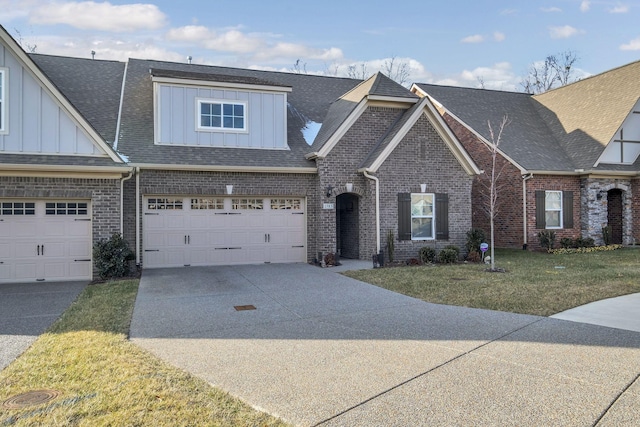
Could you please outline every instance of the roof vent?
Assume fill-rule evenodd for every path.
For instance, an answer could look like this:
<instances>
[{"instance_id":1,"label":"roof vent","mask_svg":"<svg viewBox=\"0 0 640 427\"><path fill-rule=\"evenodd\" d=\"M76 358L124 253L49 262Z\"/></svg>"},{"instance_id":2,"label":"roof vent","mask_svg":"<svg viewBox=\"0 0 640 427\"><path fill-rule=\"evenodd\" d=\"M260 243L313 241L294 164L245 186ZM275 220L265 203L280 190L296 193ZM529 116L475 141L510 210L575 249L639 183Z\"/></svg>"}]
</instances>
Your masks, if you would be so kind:
<instances>
[{"instance_id":1,"label":"roof vent","mask_svg":"<svg viewBox=\"0 0 640 427\"><path fill-rule=\"evenodd\" d=\"M192 62L192 57L190 54L187 58L188 64L191 64Z\"/></svg>"},{"instance_id":2,"label":"roof vent","mask_svg":"<svg viewBox=\"0 0 640 427\"><path fill-rule=\"evenodd\" d=\"M91 53L92 59L95 59L95 54L96 54L95 50L92 50Z\"/></svg>"}]
</instances>

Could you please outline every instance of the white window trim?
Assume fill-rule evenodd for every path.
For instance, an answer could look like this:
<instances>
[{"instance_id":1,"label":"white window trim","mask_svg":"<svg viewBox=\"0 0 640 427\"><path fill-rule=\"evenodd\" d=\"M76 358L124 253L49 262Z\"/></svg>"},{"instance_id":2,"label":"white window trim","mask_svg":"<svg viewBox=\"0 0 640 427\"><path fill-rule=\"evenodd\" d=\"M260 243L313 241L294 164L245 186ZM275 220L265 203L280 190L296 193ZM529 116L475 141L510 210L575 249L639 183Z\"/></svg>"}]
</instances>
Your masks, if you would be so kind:
<instances>
[{"instance_id":1,"label":"white window trim","mask_svg":"<svg viewBox=\"0 0 640 427\"><path fill-rule=\"evenodd\" d=\"M196 98L196 108L195 115L196 131L213 132L225 132L248 133L248 103L243 101L224 99ZM212 127L207 127L201 126L201 106L203 103L214 104L223 104L242 105L244 113L244 120L243 122L244 126L242 129L238 128Z\"/></svg>"},{"instance_id":2,"label":"white window trim","mask_svg":"<svg viewBox=\"0 0 640 427\"><path fill-rule=\"evenodd\" d=\"M564 208L563 203L563 191L559 190L545 190L545 204L544 208L545 212L545 229L563 229L563 212ZM560 209L548 209L546 203L546 196L550 193L559 193L560 197ZM546 213L551 211L559 212L559 226L550 226L546 224Z\"/></svg>"},{"instance_id":3,"label":"white window trim","mask_svg":"<svg viewBox=\"0 0 640 427\"><path fill-rule=\"evenodd\" d=\"M8 68L0 67L0 88L1 86L0 95L0 134L8 134L8 116L7 112L8 110L7 105L9 101L8 98L8 75L9 71Z\"/></svg>"},{"instance_id":4,"label":"white window trim","mask_svg":"<svg viewBox=\"0 0 640 427\"><path fill-rule=\"evenodd\" d=\"M419 195L426 195L432 197L432 215L428 216L429 215L414 216L412 212L411 213L410 221L411 237L411 241L423 241L436 240L436 232L435 228L436 218L436 214L435 193L411 193L410 196ZM431 227L431 233L432 237L423 237L425 238L414 237L412 223L413 225L413 218L432 218ZM412 211L412 202L410 206L410 211Z\"/></svg>"}]
</instances>

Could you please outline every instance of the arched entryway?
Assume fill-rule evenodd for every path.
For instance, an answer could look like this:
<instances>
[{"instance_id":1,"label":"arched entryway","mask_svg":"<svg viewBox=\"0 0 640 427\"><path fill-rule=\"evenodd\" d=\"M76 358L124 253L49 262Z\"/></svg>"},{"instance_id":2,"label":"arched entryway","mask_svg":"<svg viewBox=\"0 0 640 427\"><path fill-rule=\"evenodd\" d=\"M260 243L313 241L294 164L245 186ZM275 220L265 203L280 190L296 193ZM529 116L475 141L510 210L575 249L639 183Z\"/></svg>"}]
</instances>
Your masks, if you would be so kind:
<instances>
[{"instance_id":1,"label":"arched entryway","mask_svg":"<svg viewBox=\"0 0 640 427\"><path fill-rule=\"evenodd\" d=\"M623 192L619 189L612 189L607 192L607 220L611 233L611 243L616 244L622 244L623 240Z\"/></svg>"},{"instance_id":2,"label":"arched entryway","mask_svg":"<svg viewBox=\"0 0 640 427\"><path fill-rule=\"evenodd\" d=\"M337 250L340 257L355 259L359 259L359 197L351 193L344 193L336 196L336 234Z\"/></svg>"}]
</instances>

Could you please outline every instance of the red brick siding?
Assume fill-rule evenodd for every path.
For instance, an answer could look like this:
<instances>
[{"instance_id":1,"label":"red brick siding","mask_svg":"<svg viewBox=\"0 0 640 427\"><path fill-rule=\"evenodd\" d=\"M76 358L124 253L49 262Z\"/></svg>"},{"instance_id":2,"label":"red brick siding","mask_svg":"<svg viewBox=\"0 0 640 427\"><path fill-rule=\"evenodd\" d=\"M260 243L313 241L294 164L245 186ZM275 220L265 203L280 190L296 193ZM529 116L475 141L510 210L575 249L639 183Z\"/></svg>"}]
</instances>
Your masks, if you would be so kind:
<instances>
[{"instance_id":1,"label":"red brick siding","mask_svg":"<svg viewBox=\"0 0 640 427\"><path fill-rule=\"evenodd\" d=\"M631 181L632 213L632 237L634 241L633 243L640 244L640 179L635 179Z\"/></svg>"}]
</instances>

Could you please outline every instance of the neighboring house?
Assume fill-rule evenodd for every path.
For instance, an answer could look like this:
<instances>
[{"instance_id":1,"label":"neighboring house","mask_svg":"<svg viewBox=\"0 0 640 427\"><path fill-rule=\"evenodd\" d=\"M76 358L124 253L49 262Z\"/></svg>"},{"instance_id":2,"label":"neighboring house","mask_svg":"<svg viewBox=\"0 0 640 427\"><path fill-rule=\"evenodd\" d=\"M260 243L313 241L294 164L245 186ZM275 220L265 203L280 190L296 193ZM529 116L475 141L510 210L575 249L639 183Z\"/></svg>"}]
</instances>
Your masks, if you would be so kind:
<instances>
[{"instance_id":1,"label":"neighboring house","mask_svg":"<svg viewBox=\"0 0 640 427\"><path fill-rule=\"evenodd\" d=\"M379 73L365 81L339 78L132 59L125 63L32 54L28 56L0 26L0 166L0 229L0 282L40 280L92 279L91 245L120 231L135 249L137 263L144 268L207 265L319 261L327 253L368 260L385 247L389 231L396 240L396 259L416 258L422 246L464 245L471 222L471 185L479 170L431 103Z\"/></svg>"},{"instance_id":2,"label":"neighboring house","mask_svg":"<svg viewBox=\"0 0 640 427\"><path fill-rule=\"evenodd\" d=\"M503 171L499 187L500 208L496 220L496 245L505 247L538 246L538 233L543 230L555 230L558 242L561 238L592 238L599 244L603 243L603 227L609 226L613 243L634 244L640 241L640 88L637 83L640 78L640 62L635 62L539 95L421 84L413 84L412 92L432 100L460 141L486 175L491 171L491 156L487 145L492 142L488 121L496 132L504 116L509 117L499 147L499 170ZM489 232L488 216L485 210L486 176L476 177L473 193L473 225Z\"/></svg>"}]
</instances>

